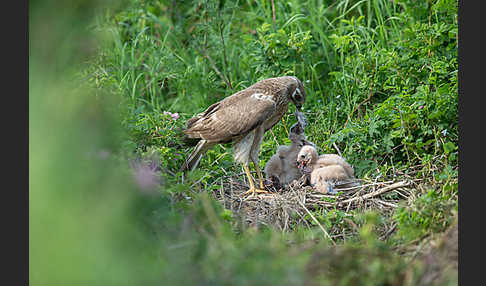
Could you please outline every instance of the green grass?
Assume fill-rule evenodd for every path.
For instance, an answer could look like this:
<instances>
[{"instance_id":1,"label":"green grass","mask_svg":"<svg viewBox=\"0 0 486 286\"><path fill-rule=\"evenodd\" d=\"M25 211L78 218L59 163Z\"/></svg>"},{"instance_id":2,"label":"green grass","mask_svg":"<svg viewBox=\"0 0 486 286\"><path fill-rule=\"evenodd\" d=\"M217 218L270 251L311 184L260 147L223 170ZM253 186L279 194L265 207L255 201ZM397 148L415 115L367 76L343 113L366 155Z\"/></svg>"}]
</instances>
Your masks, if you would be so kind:
<instances>
[{"instance_id":1,"label":"green grass","mask_svg":"<svg viewBox=\"0 0 486 286\"><path fill-rule=\"evenodd\" d=\"M277 2L275 24L272 19L271 5L266 2L251 1L219 4L213 1L178 4L176 8L170 8L170 3L145 1L140 3L136 1L126 9L103 22L102 27L112 34L114 43L101 53L98 72L91 75L97 86L109 86L128 100L129 110L126 121L131 127L142 119L138 115L157 118L162 111L180 112L183 120L204 109L209 105L263 78L288 74L296 75L305 81L308 98L305 108L311 123L309 136L322 151L330 151L333 143L337 143L348 159L357 165L359 175L391 161L391 157L407 165L419 163L424 155L435 153L444 146L457 146L457 25L456 8L441 1L424 5L420 10L407 2L373 1L342 1L331 4L324 1ZM290 116L273 129L277 135L276 142L267 135L262 152L264 161L270 156L278 143L285 143ZM440 136L445 129L448 136ZM159 141L156 146L165 145ZM361 167L360 162L368 162Z\"/></svg>"},{"instance_id":2,"label":"green grass","mask_svg":"<svg viewBox=\"0 0 486 286\"><path fill-rule=\"evenodd\" d=\"M67 282L87 284L158 284L162 281L175 285L312 285L316 284L347 285L352 281L360 285L415 285L424 270L419 263L413 263L393 250L443 231L452 224L457 209L458 135L457 108L457 2L445 0L429 1L324 1L275 1L275 19L272 10L272 1L153 1L131 0L114 5L101 1L80 1L71 6L55 1L31 5L29 86L30 222L30 279L33 285L63 285ZM245 227L231 212L225 210L206 194L220 182L222 175L240 172L240 166L233 163L231 145L217 146L208 152L197 170L183 179L177 171L190 150L183 145L178 134L185 121L211 104L264 78L282 75L295 75L303 81L308 95L304 108L309 122L306 134L321 152L335 152L333 144L337 145L361 178L373 178L420 166L412 176L426 182L414 191L414 200L403 201L393 214L315 210L314 214L325 227L335 233L345 230L356 231L355 237L332 248L317 228L297 227L293 232L283 233L264 227L257 230ZM136 157L149 158L154 156L160 161L162 185L150 194L135 183L127 161ZM292 106L281 122L265 135L259 162L263 167L279 144L288 144L288 129L294 121ZM397 232L384 242L377 238L377 229L390 224L397 225ZM175 120L163 112L179 113L180 117ZM54 14L59 8L66 12L61 15ZM46 24L56 28L46 32ZM349 220L359 228L350 228Z\"/></svg>"}]
</instances>

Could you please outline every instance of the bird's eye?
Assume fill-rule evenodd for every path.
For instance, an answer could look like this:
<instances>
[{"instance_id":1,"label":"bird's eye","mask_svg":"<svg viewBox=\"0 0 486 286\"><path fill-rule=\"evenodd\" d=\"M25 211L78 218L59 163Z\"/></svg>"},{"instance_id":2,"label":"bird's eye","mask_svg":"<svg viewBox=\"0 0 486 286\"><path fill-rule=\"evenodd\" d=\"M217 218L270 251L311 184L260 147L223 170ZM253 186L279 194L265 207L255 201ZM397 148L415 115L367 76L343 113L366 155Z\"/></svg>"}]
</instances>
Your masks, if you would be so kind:
<instances>
[{"instance_id":1,"label":"bird's eye","mask_svg":"<svg viewBox=\"0 0 486 286\"><path fill-rule=\"evenodd\" d=\"M300 89L298 88L296 88L292 94L292 98L296 101L300 101L302 99L302 95Z\"/></svg>"},{"instance_id":2,"label":"bird's eye","mask_svg":"<svg viewBox=\"0 0 486 286\"><path fill-rule=\"evenodd\" d=\"M304 159L305 157L305 155L301 155L300 158Z\"/></svg>"}]
</instances>

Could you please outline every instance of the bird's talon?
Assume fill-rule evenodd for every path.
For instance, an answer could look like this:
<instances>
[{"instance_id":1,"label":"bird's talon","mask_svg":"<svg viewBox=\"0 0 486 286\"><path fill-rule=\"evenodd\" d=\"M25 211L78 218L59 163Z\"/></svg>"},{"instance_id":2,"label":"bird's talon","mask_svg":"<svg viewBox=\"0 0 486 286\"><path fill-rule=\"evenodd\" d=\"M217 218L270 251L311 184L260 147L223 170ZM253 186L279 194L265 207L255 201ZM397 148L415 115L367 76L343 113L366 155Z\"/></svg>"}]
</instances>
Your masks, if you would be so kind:
<instances>
[{"instance_id":1,"label":"bird's talon","mask_svg":"<svg viewBox=\"0 0 486 286\"><path fill-rule=\"evenodd\" d=\"M252 195L253 196L259 193L269 193L269 192L263 189L253 188L251 188L243 194L244 196L248 195Z\"/></svg>"}]
</instances>

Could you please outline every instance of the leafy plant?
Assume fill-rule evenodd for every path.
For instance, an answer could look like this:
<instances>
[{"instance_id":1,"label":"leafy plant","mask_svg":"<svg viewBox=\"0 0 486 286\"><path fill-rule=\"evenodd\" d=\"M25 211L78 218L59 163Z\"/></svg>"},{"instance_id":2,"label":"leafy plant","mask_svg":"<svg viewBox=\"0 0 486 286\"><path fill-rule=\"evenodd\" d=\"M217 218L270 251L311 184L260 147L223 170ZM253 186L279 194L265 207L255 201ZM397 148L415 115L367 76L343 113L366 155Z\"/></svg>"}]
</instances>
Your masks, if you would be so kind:
<instances>
[{"instance_id":1,"label":"leafy plant","mask_svg":"<svg viewBox=\"0 0 486 286\"><path fill-rule=\"evenodd\" d=\"M450 225L454 217L454 213L457 213L457 203L448 199L448 197L434 190L430 190L417 199L412 206L398 208L393 218L398 222L398 228L397 237L404 239L408 241L423 237L423 236L431 233L442 232Z\"/></svg>"}]
</instances>

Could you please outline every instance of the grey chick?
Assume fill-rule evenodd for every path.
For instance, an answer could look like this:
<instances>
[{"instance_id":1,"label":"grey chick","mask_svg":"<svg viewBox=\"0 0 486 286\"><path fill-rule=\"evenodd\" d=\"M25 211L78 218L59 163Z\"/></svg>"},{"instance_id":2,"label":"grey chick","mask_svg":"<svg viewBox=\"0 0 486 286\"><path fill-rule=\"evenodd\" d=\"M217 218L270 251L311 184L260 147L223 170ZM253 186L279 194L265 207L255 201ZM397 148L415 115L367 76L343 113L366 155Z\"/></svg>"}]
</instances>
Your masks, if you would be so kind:
<instances>
[{"instance_id":1,"label":"grey chick","mask_svg":"<svg viewBox=\"0 0 486 286\"><path fill-rule=\"evenodd\" d=\"M291 145L279 146L276 153L270 159L267 163L264 170L266 175L266 179L271 181L275 184L285 185L290 183L294 180L297 180L303 176L297 165L297 160L296 162L297 155L303 146L309 145L313 146L314 144L306 140L304 129L306 124L304 115L297 111L295 115L299 121L290 128L289 138L291 142Z\"/></svg>"}]
</instances>

